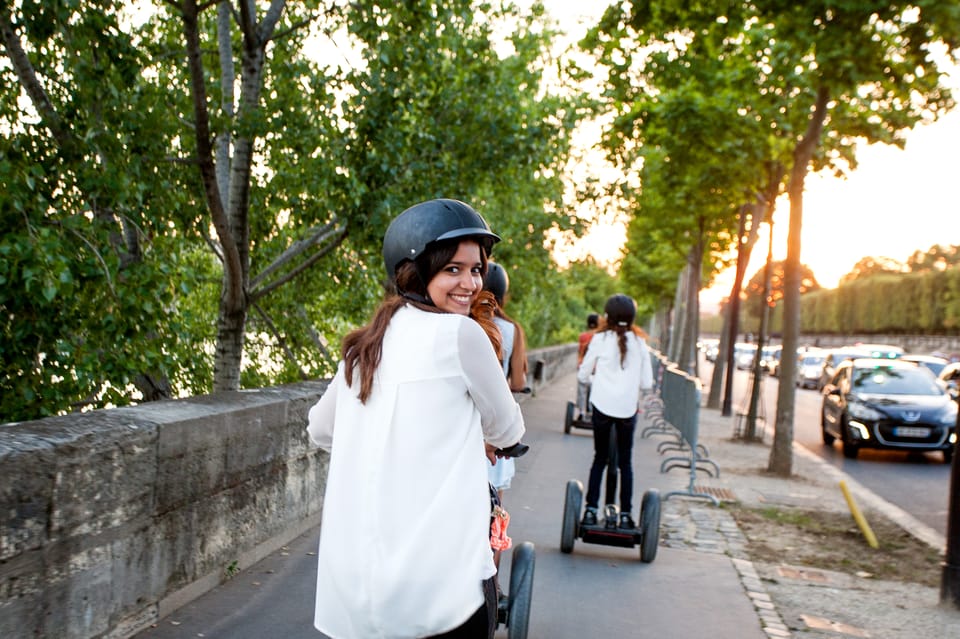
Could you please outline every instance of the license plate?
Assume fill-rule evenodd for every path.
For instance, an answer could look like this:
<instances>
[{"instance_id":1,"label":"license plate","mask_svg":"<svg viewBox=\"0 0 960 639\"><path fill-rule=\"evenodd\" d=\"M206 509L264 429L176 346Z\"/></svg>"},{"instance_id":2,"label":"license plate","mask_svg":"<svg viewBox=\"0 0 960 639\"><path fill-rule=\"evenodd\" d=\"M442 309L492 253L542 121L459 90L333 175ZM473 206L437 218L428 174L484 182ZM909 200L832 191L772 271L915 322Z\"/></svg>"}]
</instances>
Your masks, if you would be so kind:
<instances>
[{"instance_id":1,"label":"license plate","mask_svg":"<svg viewBox=\"0 0 960 639\"><path fill-rule=\"evenodd\" d=\"M929 436L929 429L922 427L896 427L894 430L894 435L902 437L910 437L921 438Z\"/></svg>"}]
</instances>

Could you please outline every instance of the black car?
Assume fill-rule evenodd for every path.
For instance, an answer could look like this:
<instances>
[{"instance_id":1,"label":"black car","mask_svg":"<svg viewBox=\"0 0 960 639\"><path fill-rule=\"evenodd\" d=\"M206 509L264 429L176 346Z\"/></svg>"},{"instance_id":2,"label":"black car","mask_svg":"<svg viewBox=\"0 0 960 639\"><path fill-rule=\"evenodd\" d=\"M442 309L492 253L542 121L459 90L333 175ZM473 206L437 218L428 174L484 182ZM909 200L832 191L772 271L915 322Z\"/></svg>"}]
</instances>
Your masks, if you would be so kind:
<instances>
[{"instance_id":1,"label":"black car","mask_svg":"<svg viewBox=\"0 0 960 639\"><path fill-rule=\"evenodd\" d=\"M842 348L830 349L825 352L823 361L818 380L816 382L816 388L821 391L825 386L833 377L840 363L857 358L864 358L877 357L868 351L850 347L840 347Z\"/></svg>"},{"instance_id":2,"label":"black car","mask_svg":"<svg viewBox=\"0 0 960 639\"><path fill-rule=\"evenodd\" d=\"M941 451L945 462L951 462L956 435L957 406L929 369L911 363L894 360L860 358L842 362L824 389L821 417L822 438L825 445L832 445L836 439L841 439L844 457L855 458L862 447L917 451Z\"/></svg>"}]
</instances>

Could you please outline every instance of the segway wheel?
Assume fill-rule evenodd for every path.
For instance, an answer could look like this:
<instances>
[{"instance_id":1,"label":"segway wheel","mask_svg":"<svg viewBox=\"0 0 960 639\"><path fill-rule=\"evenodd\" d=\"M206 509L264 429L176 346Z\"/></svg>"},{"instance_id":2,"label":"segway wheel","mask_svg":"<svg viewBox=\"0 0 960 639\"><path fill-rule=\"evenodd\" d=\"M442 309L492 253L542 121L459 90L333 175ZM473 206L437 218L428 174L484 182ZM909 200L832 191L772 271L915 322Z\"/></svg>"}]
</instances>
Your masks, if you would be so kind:
<instances>
[{"instance_id":1,"label":"segway wheel","mask_svg":"<svg viewBox=\"0 0 960 639\"><path fill-rule=\"evenodd\" d=\"M583 493L583 486L579 480L572 479L567 482L562 524L560 551L566 554L572 553L575 543L581 510Z\"/></svg>"},{"instance_id":2,"label":"segway wheel","mask_svg":"<svg viewBox=\"0 0 960 639\"><path fill-rule=\"evenodd\" d=\"M507 622L509 639L526 639L528 633L531 602L532 598L535 558L535 550L533 542L525 541L516 546L513 550L511 566L509 600L509 610Z\"/></svg>"},{"instance_id":3,"label":"segway wheel","mask_svg":"<svg viewBox=\"0 0 960 639\"><path fill-rule=\"evenodd\" d=\"M644 493L641 504L640 521L641 540L640 545L640 558L642 562L649 563L655 560L659 542L661 503L659 492L655 489L650 489Z\"/></svg>"},{"instance_id":4,"label":"segway wheel","mask_svg":"<svg viewBox=\"0 0 960 639\"><path fill-rule=\"evenodd\" d=\"M568 402L567 404L565 417L564 428L564 434L570 434L572 427L574 419L574 415L575 407L574 403Z\"/></svg>"}]
</instances>

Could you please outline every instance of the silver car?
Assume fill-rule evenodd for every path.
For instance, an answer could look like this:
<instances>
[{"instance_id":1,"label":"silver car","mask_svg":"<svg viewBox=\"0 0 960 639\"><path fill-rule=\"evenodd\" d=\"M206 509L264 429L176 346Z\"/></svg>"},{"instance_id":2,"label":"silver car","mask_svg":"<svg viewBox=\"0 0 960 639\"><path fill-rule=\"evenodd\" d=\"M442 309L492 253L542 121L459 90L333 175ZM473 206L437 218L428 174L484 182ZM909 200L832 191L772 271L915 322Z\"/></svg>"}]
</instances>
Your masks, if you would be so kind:
<instances>
[{"instance_id":1,"label":"silver car","mask_svg":"<svg viewBox=\"0 0 960 639\"><path fill-rule=\"evenodd\" d=\"M825 358L825 353L817 351L807 351L799 357L797 369L796 385L800 388L818 388L820 380L823 365Z\"/></svg>"}]
</instances>

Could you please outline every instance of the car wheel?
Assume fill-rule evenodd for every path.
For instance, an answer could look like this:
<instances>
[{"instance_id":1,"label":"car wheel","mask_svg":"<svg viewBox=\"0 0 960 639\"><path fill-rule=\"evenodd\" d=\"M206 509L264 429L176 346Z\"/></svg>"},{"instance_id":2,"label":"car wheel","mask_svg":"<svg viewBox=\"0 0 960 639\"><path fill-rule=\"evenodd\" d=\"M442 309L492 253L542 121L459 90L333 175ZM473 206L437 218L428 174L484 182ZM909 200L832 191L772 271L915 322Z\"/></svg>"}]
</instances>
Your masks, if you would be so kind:
<instances>
[{"instance_id":1,"label":"car wheel","mask_svg":"<svg viewBox=\"0 0 960 639\"><path fill-rule=\"evenodd\" d=\"M821 431L823 444L827 446L832 446L836 438L831 434L827 431L825 415L821 411Z\"/></svg>"},{"instance_id":2,"label":"car wheel","mask_svg":"<svg viewBox=\"0 0 960 639\"><path fill-rule=\"evenodd\" d=\"M942 450L943 459L945 464L950 464L953 459L954 447Z\"/></svg>"},{"instance_id":3,"label":"car wheel","mask_svg":"<svg viewBox=\"0 0 960 639\"><path fill-rule=\"evenodd\" d=\"M859 450L859 446L853 443L850 437L848 428L845 420L841 422L842 450L843 456L850 459L854 459L858 456Z\"/></svg>"}]
</instances>

